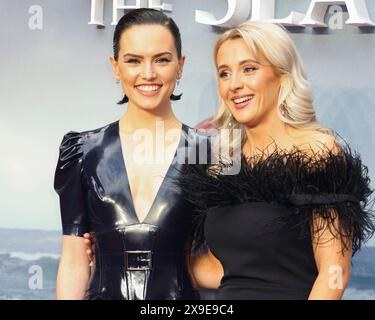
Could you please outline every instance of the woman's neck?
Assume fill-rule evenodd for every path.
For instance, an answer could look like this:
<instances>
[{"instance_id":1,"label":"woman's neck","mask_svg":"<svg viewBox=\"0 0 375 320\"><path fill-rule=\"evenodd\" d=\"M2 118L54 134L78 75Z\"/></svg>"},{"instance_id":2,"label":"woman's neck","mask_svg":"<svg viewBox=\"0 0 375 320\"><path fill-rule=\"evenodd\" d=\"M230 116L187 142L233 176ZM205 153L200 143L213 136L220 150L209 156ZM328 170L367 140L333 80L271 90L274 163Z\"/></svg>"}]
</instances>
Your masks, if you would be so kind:
<instances>
[{"instance_id":1,"label":"woman's neck","mask_svg":"<svg viewBox=\"0 0 375 320\"><path fill-rule=\"evenodd\" d=\"M125 113L120 120L120 126L123 131L129 132L133 132L139 129L147 129L153 131L162 124L165 129L177 128L181 126L181 124L174 114L171 106L167 106L163 108L158 108L158 110L145 110L139 107L129 104Z\"/></svg>"},{"instance_id":2,"label":"woman's neck","mask_svg":"<svg viewBox=\"0 0 375 320\"><path fill-rule=\"evenodd\" d=\"M285 123L276 115L266 121L262 121L258 125L254 126L245 126L246 133L247 137L247 141L245 145L243 150L244 154L251 155L259 151L264 152L269 151L273 151L275 147L286 148L291 144L292 132L296 130L290 126Z\"/></svg>"}]
</instances>

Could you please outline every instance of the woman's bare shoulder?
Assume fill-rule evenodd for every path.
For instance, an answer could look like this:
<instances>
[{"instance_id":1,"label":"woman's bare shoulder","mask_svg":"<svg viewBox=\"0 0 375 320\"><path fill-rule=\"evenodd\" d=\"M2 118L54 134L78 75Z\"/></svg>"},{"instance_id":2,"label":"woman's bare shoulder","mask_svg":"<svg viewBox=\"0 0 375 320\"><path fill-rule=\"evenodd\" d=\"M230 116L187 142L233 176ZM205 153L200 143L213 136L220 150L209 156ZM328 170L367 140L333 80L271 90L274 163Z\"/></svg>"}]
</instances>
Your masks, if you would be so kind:
<instances>
[{"instance_id":1,"label":"woman's bare shoulder","mask_svg":"<svg viewBox=\"0 0 375 320\"><path fill-rule=\"evenodd\" d=\"M340 148L337 138L332 134L316 130L307 130L298 138L298 148L302 149L306 151L309 151L315 154L328 154L332 153L336 154L339 152Z\"/></svg>"}]
</instances>

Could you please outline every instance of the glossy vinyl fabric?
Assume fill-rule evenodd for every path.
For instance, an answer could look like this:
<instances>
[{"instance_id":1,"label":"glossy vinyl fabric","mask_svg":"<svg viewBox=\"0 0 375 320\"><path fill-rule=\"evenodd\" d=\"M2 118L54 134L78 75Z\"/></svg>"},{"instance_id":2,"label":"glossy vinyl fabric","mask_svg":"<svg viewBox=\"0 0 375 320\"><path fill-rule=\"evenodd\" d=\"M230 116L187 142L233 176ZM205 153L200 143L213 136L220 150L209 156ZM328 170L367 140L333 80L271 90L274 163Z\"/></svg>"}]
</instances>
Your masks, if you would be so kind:
<instances>
[{"instance_id":1,"label":"glossy vinyl fabric","mask_svg":"<svg viewBox=\"0 0 375 320\"><path fill-rule=\"evenodd\" d=\"M208 137L183 124L180 141L174 158L179 160L170 166L150 210L144 220L140 223L135 211L123 157L119 132L119 122L117 121L102 128L81 133L70 132L64 136L60 149L60 153L55 176L55 190L59 194L62 220L63 234L81 236L86 232L92 232L94 236L96 267L92 274L87 294L87 299L193 299L194 295L185 264L185 251L191 226L191 207L183 198L175 180L185 165L181 159L186 159L197 151L193 146L207 142Z\"/></svg>"}]
</instances>

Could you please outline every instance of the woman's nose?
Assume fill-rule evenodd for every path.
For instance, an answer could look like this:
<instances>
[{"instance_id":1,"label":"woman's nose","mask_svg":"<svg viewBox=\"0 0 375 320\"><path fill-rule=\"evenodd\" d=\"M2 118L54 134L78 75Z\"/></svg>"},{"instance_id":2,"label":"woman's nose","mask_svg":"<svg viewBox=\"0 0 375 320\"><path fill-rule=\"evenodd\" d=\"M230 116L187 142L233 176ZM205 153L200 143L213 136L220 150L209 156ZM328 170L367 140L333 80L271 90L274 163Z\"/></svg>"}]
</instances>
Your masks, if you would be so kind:
<instances>
[{"instance_id":1,"label":"woman's nose","mask_svg":"<svg viewBox=\"0 0 375 320\"><path fill-rule=\"evenodd\" d=\"M155 78L156 75L153 69L153 66L150 64L145 64L142 74L143 78L147 79L151 79Z\"/></svg>"},{"instance_id":2,"label":"woman's nose","mask_svg":"<svg viewBox=\"0 0 375 320\"><path fill-rule=\"evenodd\" d=\"M241 77L234 74L233 73L230 84L230 89L231 91L235 91L243 87L243 82Z\"/></svg>"}]
</instances>

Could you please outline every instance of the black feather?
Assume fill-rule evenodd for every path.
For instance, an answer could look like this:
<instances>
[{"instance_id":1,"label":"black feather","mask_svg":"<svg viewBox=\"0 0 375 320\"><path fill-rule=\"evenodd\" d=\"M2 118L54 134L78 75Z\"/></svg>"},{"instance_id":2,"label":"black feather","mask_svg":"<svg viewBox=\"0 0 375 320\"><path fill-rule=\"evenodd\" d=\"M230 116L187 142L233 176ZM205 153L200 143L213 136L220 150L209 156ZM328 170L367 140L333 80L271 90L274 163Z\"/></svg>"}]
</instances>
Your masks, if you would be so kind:
<instances>
[{"instance_id":1,"label":"black feather","mask_svg":"<svg viewBox=\"0 0 375 320\"><path fill-rule=\"evenodd\" d=\"M360 156L345 145L337 153L327 149L322 152L303 151L297 148L287 152L277 149L271 154L267 155L263 154L249 158L242 156L240 173L233 175L222 175L223 170L229 166L229 162L221 161L215 165L188 165L179 177L178 182L185 197L193 206L193 253L205 245L204 226L207 211L219 207L249 202L267 202L280 204L286 206L288 214L281 217L279 221L273 221L273 229L288 222L301 227L301 236L311 235L311 230L318 241L322 230L328 228L333 236L338 238L342 241L344 249L348 249L348 240L350 238L353 256L373 234L375 230L372 190L370 186L370 180L367 167L363 165ZM313 220L318 217L322 219Z\"/></svg>"}]
</instances>

